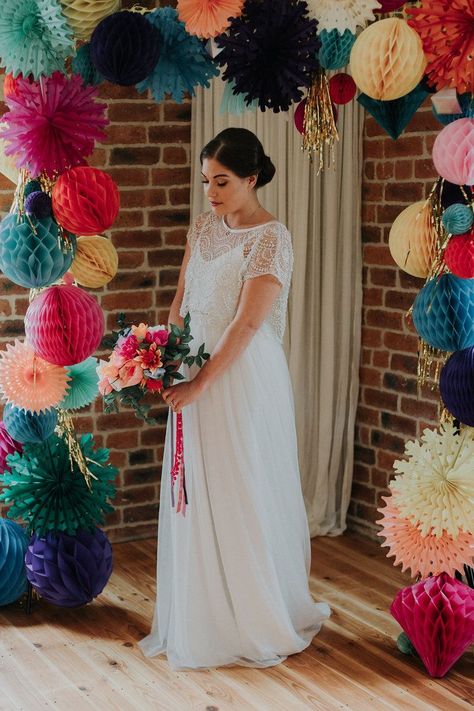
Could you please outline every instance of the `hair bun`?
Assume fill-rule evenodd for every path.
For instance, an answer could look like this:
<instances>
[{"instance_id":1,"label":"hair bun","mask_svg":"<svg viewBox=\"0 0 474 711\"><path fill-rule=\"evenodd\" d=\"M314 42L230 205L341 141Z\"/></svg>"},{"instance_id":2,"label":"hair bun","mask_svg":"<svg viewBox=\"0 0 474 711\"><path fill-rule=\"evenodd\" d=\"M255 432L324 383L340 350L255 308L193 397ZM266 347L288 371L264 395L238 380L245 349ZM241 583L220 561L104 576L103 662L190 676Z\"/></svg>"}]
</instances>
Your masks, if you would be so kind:
<instances>
[{"instance_id":1,"label":"hair bun","mask_svg":"<svg viewBox=\"0 0 474 711\"><path fill-rule=\"evenodd\" d=\"M271 181L274 176L276 170L274 165L269 156L264 155L262 161L261 167L258 176L256 187L261 187L265 185Z\"/></svg>"}]
</instances>

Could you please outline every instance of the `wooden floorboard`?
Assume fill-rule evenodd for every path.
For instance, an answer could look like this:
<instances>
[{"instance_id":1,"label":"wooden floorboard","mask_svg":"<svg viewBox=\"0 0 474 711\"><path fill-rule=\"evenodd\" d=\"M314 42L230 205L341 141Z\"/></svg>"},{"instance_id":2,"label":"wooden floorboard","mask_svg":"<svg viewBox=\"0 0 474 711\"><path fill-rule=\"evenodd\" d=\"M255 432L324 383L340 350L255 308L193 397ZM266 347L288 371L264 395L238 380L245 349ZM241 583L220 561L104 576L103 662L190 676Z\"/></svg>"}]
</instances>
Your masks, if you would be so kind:
<instances>
[{"instance_id":1,"label":"wooden floorboard","mask_svg":"<svg viewBox=\"0 0 474 711\"><path fill-rule=\"evenodd\" d=\"M400 628L387 610L398 589L413 582L390 563L380 545L353 533L337 537L314 538L310 587L315 599L329 602L333 615L307 649L275 667L261 670L238 667L211 670L172 672L164 656L146 659L136 643L149 632L155 593L156 545L154 540L114 544L114 572L103 594L89 606L73 610L55 608L40 600L35 602L30 616L17 604L0 609L0 711L35 711L46 708L61 711L192 711L298 711L302 709L368 711L454 711L474 708L474 652L472 648L454 666L444 679L430 679L419 660L400 654L395 644Z\"/></svg>"}]
</instances>

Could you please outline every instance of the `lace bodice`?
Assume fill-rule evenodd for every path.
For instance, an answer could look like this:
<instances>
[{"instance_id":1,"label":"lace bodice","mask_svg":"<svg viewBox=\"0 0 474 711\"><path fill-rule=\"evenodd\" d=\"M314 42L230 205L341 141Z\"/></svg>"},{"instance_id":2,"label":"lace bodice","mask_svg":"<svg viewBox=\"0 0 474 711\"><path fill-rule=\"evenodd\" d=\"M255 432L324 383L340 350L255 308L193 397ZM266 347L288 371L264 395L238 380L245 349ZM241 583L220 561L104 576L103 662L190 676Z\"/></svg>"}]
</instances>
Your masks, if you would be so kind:
<instances>
[{"instance_id":1,"label":"lace bodice","mask_svg":"<svg viewBox=\"0 0 474 711\"><path fill-rule=\"evenodd\" d=\"M285 330L286 310L293 263L291 236L284 225L276 221L250 228L240 229L229 229L223 219L209 212L199 216L189 229L188 236L191 252L185 276L185 289L180 311L182 317L189 311L192 319L193 313L224 328L231 322L235 314L242 286L245 280L267 274L275 276L283 286L266 321L281 342Z\"/></svg>"}]
</instances>

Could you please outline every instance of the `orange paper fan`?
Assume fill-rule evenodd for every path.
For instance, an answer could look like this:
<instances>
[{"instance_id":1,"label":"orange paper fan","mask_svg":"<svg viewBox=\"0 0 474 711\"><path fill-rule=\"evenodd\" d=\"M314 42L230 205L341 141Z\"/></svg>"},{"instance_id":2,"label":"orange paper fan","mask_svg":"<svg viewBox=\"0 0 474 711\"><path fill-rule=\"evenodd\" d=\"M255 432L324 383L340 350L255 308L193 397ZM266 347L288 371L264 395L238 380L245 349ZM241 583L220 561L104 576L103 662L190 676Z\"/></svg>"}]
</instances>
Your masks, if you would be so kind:
<instances>
[{"instance_id":1,"label":"orange paper fan","mask_svg":"<svg viewBox=\"0 0 474 711\"><path fill-rule=\"evenodd\" d=\"M474 0L422 0L420 7L412 8L408 11L410 17L409 24L415 29L422 39L424 52L428 61L427 72L430 81L438 90L447 86L454 87L459 93L472 92L474 88Z\"/></svg>"},{"instance_id":2,"label":"orange paper fan","mask_svg":"<svg viewBox=\"0 0 474 711\"><path fill-rule=\"evenodd\" d=\"M184 22L188 33L204 38L210 38L222 33L230 24L229 19L241 15L244 3L244 0L178 0L177 8L179 19Z\"/></svg>"},{"instance_id":3,"label":"orange paper fan","mask_svg":"<svg viewBox=\"0 0 474 711\"><path fill-rule=\"evenodd\" d=\"M6 350L0 354L0 386L4 399L16 406L36 413L57 405L61 402L65 395L69 378L64 367L53 365L38 357L25 342L15 340L14 345L7 344Z\"/></svg>"},{"instance_id":4,"label":"orange paper fan","mask_svg":"<svg viewBox=\"0 0 474 711\"><path fill-rule=\"evenodd\" d=\"M456 538L444 531L442 535L438 537L430 533L423 537L419 528L407 518L402 517L391 497L381 497L386 503L385 507L377 510L384 515L378 522L383 528L378 534L386 539L382 546L390 547L386 557L395 556L394 565L402 564L402 573L410 567L412 578L419 574L424 578L431 574L436 575L445 572L454 577L455 571L462 571L464 565L471 565L474 557L474 534L461 531Z\"/></svg>"}]
</instances>

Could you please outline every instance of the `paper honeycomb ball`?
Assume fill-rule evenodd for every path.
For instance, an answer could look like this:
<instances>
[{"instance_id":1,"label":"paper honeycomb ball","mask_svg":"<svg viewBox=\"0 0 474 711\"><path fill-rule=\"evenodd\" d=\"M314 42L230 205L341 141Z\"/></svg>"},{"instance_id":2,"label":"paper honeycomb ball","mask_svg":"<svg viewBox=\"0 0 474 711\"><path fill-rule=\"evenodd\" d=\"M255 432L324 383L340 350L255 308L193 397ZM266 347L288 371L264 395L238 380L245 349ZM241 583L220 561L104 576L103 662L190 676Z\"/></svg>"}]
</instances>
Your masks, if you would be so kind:
<instances>
[{"instance_id":1,"label":"paper honeycomb ball","mask_svg":"<svg viewBox=\"0 0 474 711\"><path fill-rule=\"evenodd\" d=\"M472 208L466 205L459 203L454 203L448 207L443 213L442 219L443 225L448 234L456 235L465 233L469 231L473 225L474 221L474 214Z\"/></svg>"},{"instance_id":2,"label":"paper honeycomb ball","mask_svg":"<svg viewBox=\"0 0 474 711\"><path fill-rule=\"evenodd\" d=\"M141 14L128 11L123 11L112 14L101 21L92 34L90 45L91 59L98 72L108 80L119 85L128 86L141 82L151 74L159 59L161 46L161 37L158 29Z\"/></svg>"},{"instance_id":3,"label":"paper honeycomb ball","mask_svg":"<svg viewBox=\"0 0 474 711\"><path fill-rule=\"evenodd\" d=\"M35 191L28 195L24 202L25 212L30 215L38 219L43 219L52 215L52 201L49 195L42 191Z\"/></svg>"},{"instance_id":4,"label":"paper honeycomb ball","mask_svg":"<svg viewBox=\"0 0 474 711\"><path fill-rule=\"evenodd\" d=\"M66 18L76 37L83 40L89 39L96 26L107 16L115 12L120 9L121 0L61 0L62 13Z\"/></svg>"},{"instance_id":5,"label":"paper honeycomb ball","mask_svg":"<svg viewBox=\"0 0 474 711\"><path fill-rule=\"evenodd\" d=\"M9 433L3 421L0 421L0 475L6 470L8 470L7 459L8 455L13 453L22 451L22 447L21 443L13 439Z\"/></svg>"},{"instance_id":6,"label":"paper honeycomb ball","mask_svg":"<svg viewBox=\"0 0 474 711\"><path fill-rule=\"evenodd\" d=\"M33 535L28 545L25 557L26 573L29 581L41 596L48 602L61 607L78 607L86 604L102 592L110 577L113 565L112 549L109 540L101 529L96 528L94 533L80 528L74 536L61 532L48 532L44 538Z\"/></svg>"},{"instance_id":7,"label":"paper honeycomb ball","mask_svg":"<svg viewBox=\"0 0 474 711\"><path fill-rule=\"evenodd\" d=\"M448 411L463 423L471 427L474 427L474 348L470 347L453 353L442 368L440 376L440 393L444 404Z\"/></svg>"},{"instance_id":8,"label":"paper honeycomb ball","mask_svg":"<svg viewBox=\"0 0 474 711\"><path fill-rule=\"evenodd\" d=\"M474 346L474 280L468 279L463 279L451 274L444 274L439 277L431 279L418 294L415 300L412 313L414 325L420 337L435 349L451 352Z\"/></svg>"},{"instance_id":9,"label":"paper honeycomb ball","mask_svg":"<svg viewBox=\"0 0 474 711\"><path fill-rule=\"evenodd\" d=\"M375 10L376 13L388 13L397 10L406 4L406 0L379 0L381 7Z\"/></svg>"},{"instance_id":10,"label":"paper honeycomb ball","mask_svg":"<svg viewBox=\"0 0 474 711\"><path fill-rule=\"evenodd\" d=\"M24 559L28 543L28 538L23 528L16 522L0 518L0 607L13 603L25 593L27 589L27 580Z\"/></svg>"},{"instance_id":11,"label":"paper honeycomb ball","mask_svg":"<svg viewBox=\"0 0 474 711\"><path fill-rule=\"evenodd\" d=\"M390 612L404 630L419 655L431 677L443 677L464 652L474 641L474 589L443 573L423 580L398 592L390 607Z\"/></svg>"},{"instance_id":12,"label":"paper honeycomb ball","mask_svg":"<svg viewBox=\"0 0 474 711\"><path fill-rule=\"evenodd\" d=\"M37 443L42 442L50 437L53 433L57 423L57 411L53 408L48 409L38 413L34 413L14 406L10 403L5 406L4 413L4 423L7 430L14 439L23 444L28 443Z\"/></svg>"},{"instance_id":13,"label":"paper honeycomb ball","mask_svg":"<svg viewBox=\"0 0 474 711\"><path fill-rule=\"evenodd\" d=\"M342 72L332 76L329 80L329 91L331 100L334 104L343 105L351 101L355 96L357 89L356 85L352 77L346 73Z\"/></svg>"},{"instance_id":14,"label":"paper honeycomb ball","mask_svg":"<svg viewBox=\"0 0 474 711\"><path fill-rule=\"evenodd\" d=\"M469 279L474 278L474 229L467 233L451 237L444 252L444 262L452 273L462 278Z\"/></svg>"},{"instance_id":15,"label":"paper honeycomb ball","mask_svg":"<svg viewBox=\"0 0 474 711\"><path fill-rule=\"evenodd\" d=\"M15 283L27 288L36 288L49 285L61 277L71 267L75 245L75 237L67 234L68 240L67 244L60 237L58 227L55 221L50 217L39 219L33 217L29 219L21 218L16 214L8 214L0 224L0 268L7 277Z\"/></svg>"},{"instance_id":16,"label":"paper honeycomb ball","mask_svg":"<svg viewBox=\"0 0 474 711\"><path fill-rule=\"evenodd\" d=\"M354 34L349 30L345 30L341 35L337 29L330 30L332 31L322 30L319 35L321 43L319 53L319 60L322 67L328 70L335 70L344 67L349 61L351 50L356 38Z\"/></svg>"},{"instance_id":17,"label":"paper honeycomb ball","mask_svg":"<svg viewBox=\"0 0 474 711\"><path fill-rule=\"evenodd\" d=\"M461 118L446 126L437 136L433 148L433 161L436 169L440 176L451 183L470 186L474 184L474 118Z\"/></svg>"},{"instance_id":18,"label":"paper honeycomb ball","mask_svg":"<svg viewBox=\"0 0 474 711\"><path fill-rule=\"evenodd\" d=\"M99 169L88 166L77 166L63 173L55 184L52 192L53 210L56 219L63 228L75 234L84 235L94 235L109 229L115 220L119 210L120 201L118 188L110 176Z\"/></svg>"},{"instance_id":19,"label":"paper honeycomb ball","mask_svg":"<svg viewBox=\"0 0 474 711\"><path fill-rule=\"evenodd\" d=\"M391 228L389 238L389 249L394 260L400 268L413 276L423 278L427 277L436 254L437 242L437 232L433 223L430 205L429 201L419 201L409 206L398 215Z\"/></svg>"},{"instance_id":20,"label":"paper honeycomb ball","mask_svg":"<svg viewBox=\"0 0 474 711\"><path fill-rule=\"evenodd\" d=\"M77 364L90 356L98 347L104 334L104 316L96 299L78 287L68 285L52 286L38 295L30 304L25 316L25 331L28 342L39 356L50 363L65 366Z\"/></svg>"},{"instance_id":21,"label":"paper honeycomb ball","mask_svg":"<svg viewBox=\"0 0 474 711\"><path fill-rule=\"evenodd\" d=\"M93 236L82 236L78 238L75 258L71 267L71 271L78 283L89 288L99 288L105 285L116 275L118 267L118 253L110 240L104 237L97 235Z\"/></svg>"},{"instance_id":22,"label":"paper honeycomb ball","mask_svg":"<svg viewBox=\"0 0 474 711\"><path fill-rule=\"evenodd\" d=\"M387 18L376 22L365 29L358 37L351 51L350 66L353 78L359 89L373 99L386 101L398 99L413 90L421 80L426 67L426 61L420 37L404 20L397 18Z\"/></svg>"}]
</instances>

